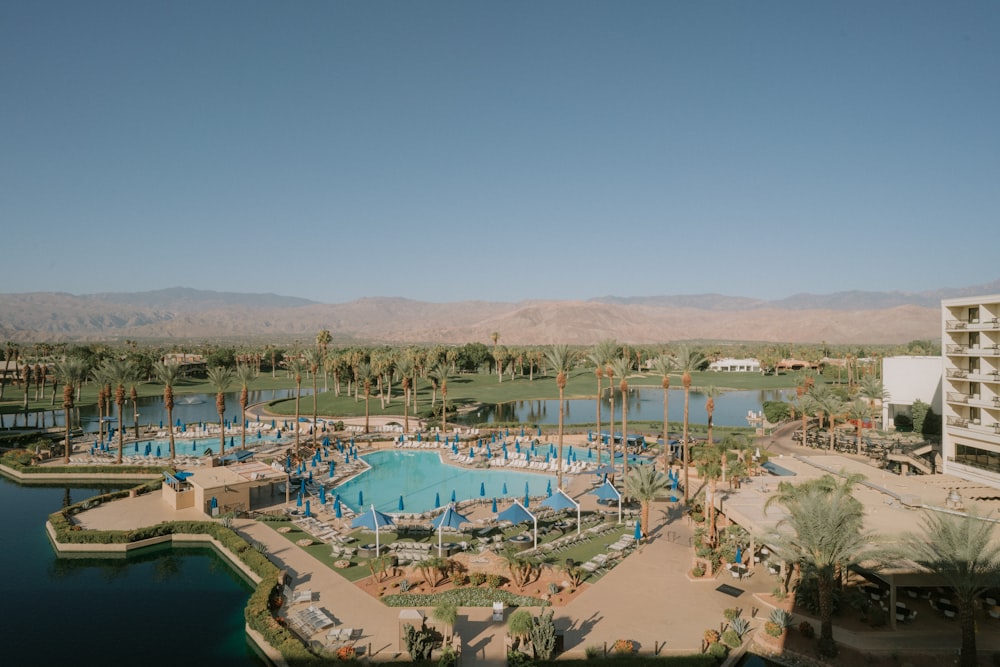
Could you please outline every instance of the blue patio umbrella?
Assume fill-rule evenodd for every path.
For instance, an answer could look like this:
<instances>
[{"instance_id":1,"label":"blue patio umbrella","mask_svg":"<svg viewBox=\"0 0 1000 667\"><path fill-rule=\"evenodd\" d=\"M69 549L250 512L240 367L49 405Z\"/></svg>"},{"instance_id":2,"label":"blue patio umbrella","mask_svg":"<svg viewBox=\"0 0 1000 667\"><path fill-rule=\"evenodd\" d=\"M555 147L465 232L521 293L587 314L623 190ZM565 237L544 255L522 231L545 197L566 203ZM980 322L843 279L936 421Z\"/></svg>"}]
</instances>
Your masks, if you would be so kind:
<instances>
[{"instance_id":1,"label":"blue patio umbrella","mask_svg":"<svg viewBox=\"0 0 1000 667\"><path fill-rule=\"evenodd\" d=\"M319 500L321 504L325 505L327 501L325 487L321 486L319 496Z\"/></svg>"},{"instance_id":2,"label":"blue patio umbrella","mask_svg":"<svg viewBox=\"0 0 1000 667\"><path fill-rule=\"evenodd\" d=\"M460 529L461 525L470 522L468 518L457 511L453 505L449 505L445 511L432 520L432 526L438 532L439 542L439 550L442 545L442 533L444 528L454 529L456 530Z\"/></svg>"},{"instance_id":3,"label":"blue patio umbrella","mask_svg":"<svg viewBox=\"0 0 1000 667\"><path fill-rule=\"evenodd\" d=\"M379 534L381 528L393 526L394 524L392 517L376 510L372 504L370 510L359 513L352 522L351 528L363 528L375 532L376 540L376 553L380 553Z\"/></svg>"},{"instance_id":4,"label":"blue patio umbrella","mask_svg":"<svg viewBox=\"0 0 1000 667\"><path fill-rule=\"evenodd\" d=\"M333 478L335 475L335 461L331 460L329 462L329 478Z\"/></svg>"},{"instance_id":5,"label":"blue patio umbrella","mask_svg":"<svg viewBox=\"0 0 1000 667\"><path fill-rule=\"evenodd\" d=\"M285 465L286 469L292 468L291 467L291 459L290 455L286 455L286 460Z\"/></svg>"},{"instance_id":6,"label":"blue patio umbrella","mask_svg":"<svg viewBox=\"0 0 1000 667\"><path fill-rule=\"evenodd\" d=\"M520 442L516 442L515 445L515 451L518 453L522 452L521 451L521 447Z\"/></svg>"},{"instance_id":7,"label":"blue patio umbrella","mask_svg":"<svg viewBox=\"0 0 1000 667\"><path fill-rule=\"evenodd\" d=\"M308 479L309 483L312 483L313 481L313 474L312 470L310 470L308 475Z\"/></svg>"},{"instance_id":8,"label":"blue patio umbrella","mask_svg":"<svg viewBox=\"0 0 1000 667\"><path fill-rule=\"evenodd\" d=\"M523 437L524 437L525 434L523 426L520 431L520 436Z\"/></svg>"},{"instance_id":9,"label":"blue patio umbrella","mask_svg":"<svg viewBox=\"0 0 1000 667\"><path fill-rule=\"evenodd\" d=\"M530 499L527 493L525 493L523 500L523 506L528 507L530 503Z\"/></svg>"},{"instance_id":10,"label":"blue patio umbrella","mask_svg":"<svg viewBox=\"0 0 1000 667\"><path fill-rule=\"evenodd\" d=\"M324 437L321 444L325 448L329 447L330 443L329 437Z\"/></svg>"},{"instance_id":11,"label":"blue patio umbrella","mask_svg":"<svg viewBox=\"0 0 1000 667\"><path fill-rule=\"evenodd\" d=\"M545 458L545 462L548 463L550 462L551 455L550 453L546 453Z\"/></svg>"},{"instance_id":12,"label":"blue patio umbrella","mask_svg":"<svg viewBox=\"0 0 1000 667\"><path fill-rule=\"evenodd\" d=\"M403 512L405 507L404 503L404 499L403 495L399 495L398 506L398 511Z\"/></svg>"},{"instance_id":13,"label":"blue patio umbrella","mask_svg":"<svg viewBox=\"0 0 1000 667\"><path fill-rule=\"evenodd\" d=\"M494 444L496 441L496 434L495 432L491 434L491 440Z\"/></svg>"},{"instance_id":14,"label":"blue patio umbrella","mask_svg":"<svg viewBox=\"0 0 1000 667\"><path fill-rule=\"evenodd\" d=\"M508 452L506 448L504 448L503 451L503 457L504 461L507 461L508 459Z\"/></svg>"},{"instance_id":15,"label":"blue patio umbrella","mask_svg":"<svg viewBox=\"0 0 1000 667\"><path fill-rule=\"evenodd\" d=\"M186 432L186 424L182 424L181 427L181 431L182 433Z\"/></svg>"},{"instance_id":16,"label":"blue patio umbrella","mask_svg":"<svg viewBox=\"0 0 1000 667\"><path fill-rule=\"evenodd\" d=\"M596 495L600 500L614 500L618 502L619 514L619 523L621 520L621 494L609 481L605 480L603 484L599 486L590 492L592 495Z\"/></svg>"},{"instance_id":17,"label":"blue patio umbrella","mask_svg":"<svg viewBox=\"0 0 1000 667\"><path fill-rule=\"evenodd\" d=\"M135 454L138 454L139 452L139 444L137 441L134 445L134 450Z\"/></svg>"},{"instance_id":18,"label":"blue patio umbrella","mask_svg":"<svg viewBox=\"0 0 1000 667\"><path fill-rule=\"evenodd\" d=\"M271 425L272 429L275 429L276 427L276 420L274 419L271 420Z\"/></svg>"},{"instance_id":19,"label":"blue patio umbrella","mask_svg":"<svg viewBox=\"0 0 1000 667\"><path fill-rule=\"evenodd\" d=\"M439 492L436 492L435 495L434 507L439 509L440 505L440 496Z\"/></svg>"},{"instance_id":20,"label":"blue patio umbrella","mask_svg":"<svg viewBox=\"0 0 1000 667\"><path fill-rule=\"evenodd\" d=\"M181 426L181 422L179 418L177 418L175 422L175 426L178 428L182 427Z\"/></svg>"},{"instance_id":21,"label":"blue patio umbrella","mask_svg":"<svg viewBox=\"0 0 1000 667\"><path fill-rule=\"evenodd\" d=\"M422 441L421 434L419 431L417 434L417 441L418 443Z\"/></svg>"},{"instance_id":22,"label":"blue patio umbrella","mask_svg":"<svg viewBox=\"0 0 1000 667\"><path fill-rule=\"evenodd\" d=\"M742 562L742 552L741 547L738 546L736 550L735 559L734 559L736 564L741 564Z\"/></svg>"},{"instance_id":23,"label":"blue patio umbrella","mask_svg":"<svg viewBox=\"0 0 1000 667\"><path fill-rule=\"evenodd\" d=\"M163 422L161 419L159 422L159 429L163 429Z\"/></svg>"},{"instance_id":24,"label":"blue patio umbrella","mask_svg":"<svg viewBox=\"0 0 1000 667\"><path fill-rule=\"evenodd\" d=\"M211 497L210 506L213 510L218 508L218 503L217 499L215 496Z\"/></svg>"},{"instance_id":25,"label":"blue patio umbrella","mask_svg":"<svg viewBox=\"0 0 1000 667\"><path fill-rule=\"evenodd\" d=\"M342 518L343 514L342 509L339 498L337 498L334 503L334 511L336 519Z\"/></svg>"},{"instance_id":26,"label":"blue patio umbrella","mask_svg":"<svg viewBox=\"0 0 1000 667\"><path fill-rule=\"evenodd\" d=\"M485 496L485 483L481 482L479 493L480 496L483 497Z\"/></svg>"},{"instance_id":27,"label":"blue patio umbrella","mask_svg":"<svg viewBox=\"0 0 1000 667\"><path fill-rule=\"evenodd\" d=\"M451 501L452 503L456 502L456 492L453 488L451 495Z\"/></svg>"},{"instance_id":28,"label":"blue patio umbrella","mask_svg":"<svg viewBox=\"0 0 1000 667\"><path fill-rule=\"evenodd\" d=\"M305 504L305 511L304 513L306 517L310 517L311 516L310 501L306 499Z\"/></svg>"},{"instance_id":29,"label":"blue patio umbrella","mask_svg":"<svg viewBox=\"0 0 1000 667\"><path fill-rule=\"evenodd\" d=\"M639 541L642 537L641 521L637 520L636 522L634 534L633 536L635 540Z\"/></svg>"},{"instance_id":30,"label":"blue patio umbrella","mask_svg":"<svg viewBox=\"0 0 1000 667\"><path fill-rule=\"evenodd\" d=\"M513 504L502 512L498 514L497 521L508 521L515 525L520 523L531 522L534 524L534 546L537 547L537 518L527 509L527 505L519 503L515 500Z\"/></svg>"},{"instance_id":31,"label":"blue patio umbrella","mask_svg":"<svg viewBox=\"0 0 1000 667\"><path fill-rule=\"evenodd\" d=\"M296 505L300 508L303 504L303 495L301 491L297 494L297 498Z\"/></svg>"},{"instance_id":32,"label":"blue patio umbrella","mask_svg":"<svg viewBox=\"0 0 1000 667\"><path fill-rule=\"evenodd\" d=\"M502 488L502 494L506 496L508 494L508 490L506 482L504 482Z\"/></svg>"},{"instance_id":33,"label":"blue patio umbrella","mask_svg":"<svg viewBox=\"0 0 1000 667\"><path fill-rule=\"evenodd\" d=\"M156 450L156 457L161 457L161 449L159 445L157 445Z\"/></svg>"},{"instance_id":34,"label":"blue patio umbrella","mask_svg":"<svg viewBox=\"0 0 1000 667\"><path fill-rule=\"evenodd\" d=\"M363 505L363 491L359 489L358 496L358 502L359 508L364 506Z\"/></svg>"},{"instance_id":35,"label":"blue patio umbrella","mask_svg":"<svg viewBox=\"0 0 1000 667\"><path fill-rule=\"evenodd\" d=\"M546 490L549 495L551 495L552 490L551 479L547 480L547 485Z\"/></svg>"},{"instance_id":36,"label":"blue patio umbrella","mask_svg":"<svg viewBox=\"0 0 1000 667\"><path fill-rule=\"evenodd\" d=\"M567 509L576 509L577 513L577 521L578 535L581 531L581 509L579 504L570 497L561 488L549 495L546 499L541 502L542 506L550 508L556 511L561 511Z\"/></svg>"},{"instance_id":37,"label":"blue patio umbrella","mask_svg":"<svg viewBox=\"0 0 1000 667\"><path fill-rule=\"evenodd\" d=\"M492 502L492 506L491 510L493 513L497 513L497 499L493 498Z\"/></svg>"},{"instance_id":38,"label":"blue patio umbrella","mask_svg":"<svg viewBox=\"0 0 1000 667\"><path fill-rule=\"evenodd\" d=\"M234 447L234 438L232 435L230 438L229 445L231 448Z\"/></svg>"},{"instance_id":39,"label":"blue patio umbrella","mask_svg":"<svg viewBox=\"0 0 1000 667\"><path fill-rule=\"evenodd\" d=\"M435 435L435 441L440 442L440 435L441 434L437 433Z\"/></svg>"},{"instance_id":40,"label":"blue patio umbrella","mask_svg":"<svg viewBox=\"0 0 1000 667\"><path fill-rule=\"evenodd\" d=\"M262 432L258 430L256 434L257 439L260 440L262 437Z\"/></svg>"},{"instance_id":41,"label":"blue patio umbrella","mask_svg":"<svg viewBox=\"0 0 1000 667\"><path fill-rule=\"evenodd\" d=\"M537 436L540 437L542 436L542 431L541 427L538 427L537 432Z\"/></svg>"}]
</instances>

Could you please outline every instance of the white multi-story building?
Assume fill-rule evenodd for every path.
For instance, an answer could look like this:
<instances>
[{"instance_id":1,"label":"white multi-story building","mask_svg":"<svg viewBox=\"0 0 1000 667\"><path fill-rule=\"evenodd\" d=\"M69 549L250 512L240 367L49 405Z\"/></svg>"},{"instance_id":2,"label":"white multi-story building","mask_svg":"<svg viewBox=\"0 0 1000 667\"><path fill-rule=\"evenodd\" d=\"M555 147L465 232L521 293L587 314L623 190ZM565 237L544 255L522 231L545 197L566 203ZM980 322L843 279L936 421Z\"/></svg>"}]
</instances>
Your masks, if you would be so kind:
<instances>
[{"instance_id":1,"label":"white multi-story building","mask_svg":"<svg viewBox=\"0 0 1000 667\"><path fill-rule=\"evenodd\" d=\"M944 406L943 411L943 452L945 473L1000 488L1000 294L985 296L942 300L942 338Z\"/></svg>"},{"instance_id":2,"label":"white multi-story building","mask_svg":"<svg viewBox=\"0 0 1000 667\"><path fill-rule=\"evenodd\" d=\"M759 360L752 358L735 359L733 358L724 358L711 362L708 369L712 371L733 372L752 372L759 373L761 369Z\"/></svg>"}]
</instances>

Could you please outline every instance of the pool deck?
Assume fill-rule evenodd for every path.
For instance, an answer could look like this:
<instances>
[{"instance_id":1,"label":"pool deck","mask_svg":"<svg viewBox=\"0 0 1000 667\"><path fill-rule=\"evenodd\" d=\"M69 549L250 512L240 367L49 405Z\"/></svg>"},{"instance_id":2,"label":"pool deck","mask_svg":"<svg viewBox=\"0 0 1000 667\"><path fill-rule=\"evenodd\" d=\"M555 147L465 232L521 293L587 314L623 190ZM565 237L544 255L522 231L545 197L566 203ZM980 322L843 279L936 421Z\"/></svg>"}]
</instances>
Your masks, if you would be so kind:
<instances>
[{"instance_id":1,"label":"pool deck","mask_svg":"<svg viewBox=\"0 0 1000 667\"><path fill-rule=\"evenodd\" d=\"M564 606L554 607L556 627L563 634L566 657L584 657L586 647L609 647L617 638L632 639L644 654L686 654L699 652L704 629L720 627L724 608L743 607L745 617L755 617L752 627L761 626L770 610L756 595L767 595L777 584L777 579L759 567L746 579L735 581L726 570L713 579L692 580L686 575L693 563L692 542L693 527L676 503L662 502L653 504L649 541ZM730 511L762 526L778 519L761 509L780 480L797 481L822 474L828 469L865 472L874 486L861 489L858 497L866 505L866 519L874 529L889 534L917 525L920 513L898 505L886 506L885 490L934 505L962 481L942 476L900 477L871 467L852 457L826 455L795 444L788 431L776 435L766 446L796 478L760 477L738 490L723 494ZM399 608L386 607L265 524L241 519L233 526L247 538L266 544L270 558L290 573L294 589L311 589L316 605L341 625L362 631L357 643L377 661L405 657L405 648L399 645ZM957 623L931 615L895 631L880 630L851 632L835 626L836 641L865 652L954 652L960 642ZM77 515L86 528L125 529L180 519L205 519L207 515L195 510L173 511L155 493L103 505ZM493 622L491 608L461 608L455 630L462 642L464 665L502 666L505 662L505 623ZM980 651L1000 651L1000 622L983 617L977 641ZM587 509L596 509L596 498L588 493L590 475L571 476L566 490ZM722 584L734 585L745 591L735 598L715 590ZM564 444L585 444L585 435L566 436ZM489 510L485 507L472 509L473 519Z\"/></svg>"}]
</instances>

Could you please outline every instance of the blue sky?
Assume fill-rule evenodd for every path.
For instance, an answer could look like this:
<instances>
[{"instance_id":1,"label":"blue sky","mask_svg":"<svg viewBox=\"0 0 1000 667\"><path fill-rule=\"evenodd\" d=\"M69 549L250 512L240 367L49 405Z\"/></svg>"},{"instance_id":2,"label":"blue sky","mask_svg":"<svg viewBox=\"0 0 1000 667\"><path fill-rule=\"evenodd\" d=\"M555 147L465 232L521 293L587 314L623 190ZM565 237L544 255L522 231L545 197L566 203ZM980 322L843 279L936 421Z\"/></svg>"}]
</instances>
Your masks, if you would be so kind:
<instances>
[{"instance_id":1,"label":"blue sky","mask_svg":"<svg viewBox=\"0 0 1000 667\"><path fill-rule=\"evenodd\" d=\"M76 294L185 286L238 292L272 292L337 303L365 296L398 296L429 301L555 299L715 292L764 298L855 289L915 291L980 284L1000 278L1000 2L590 2L583 0L534 2L291 2L34 2L5 0L0 7L0 211L5 235L1 292L62 291Z\"/></svg>"}]
</instances>

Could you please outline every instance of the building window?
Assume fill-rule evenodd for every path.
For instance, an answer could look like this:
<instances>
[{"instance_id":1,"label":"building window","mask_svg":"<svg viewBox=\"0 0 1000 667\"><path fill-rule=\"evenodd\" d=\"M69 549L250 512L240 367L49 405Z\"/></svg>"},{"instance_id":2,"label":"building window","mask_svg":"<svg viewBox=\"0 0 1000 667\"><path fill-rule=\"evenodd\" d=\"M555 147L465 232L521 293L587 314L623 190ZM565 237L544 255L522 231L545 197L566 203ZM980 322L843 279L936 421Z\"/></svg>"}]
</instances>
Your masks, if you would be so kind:
<instances>
[{"instance_id":1,"label":"building window","mask_svg":"<svg viewBox=\"0 0 1000 667\"><path fill-rule=\"evenodd\" d=\"M980 310L978 306L973 306L968 309L968 321L971 325L979 322Z\"/></svg>"}]
</instances>

